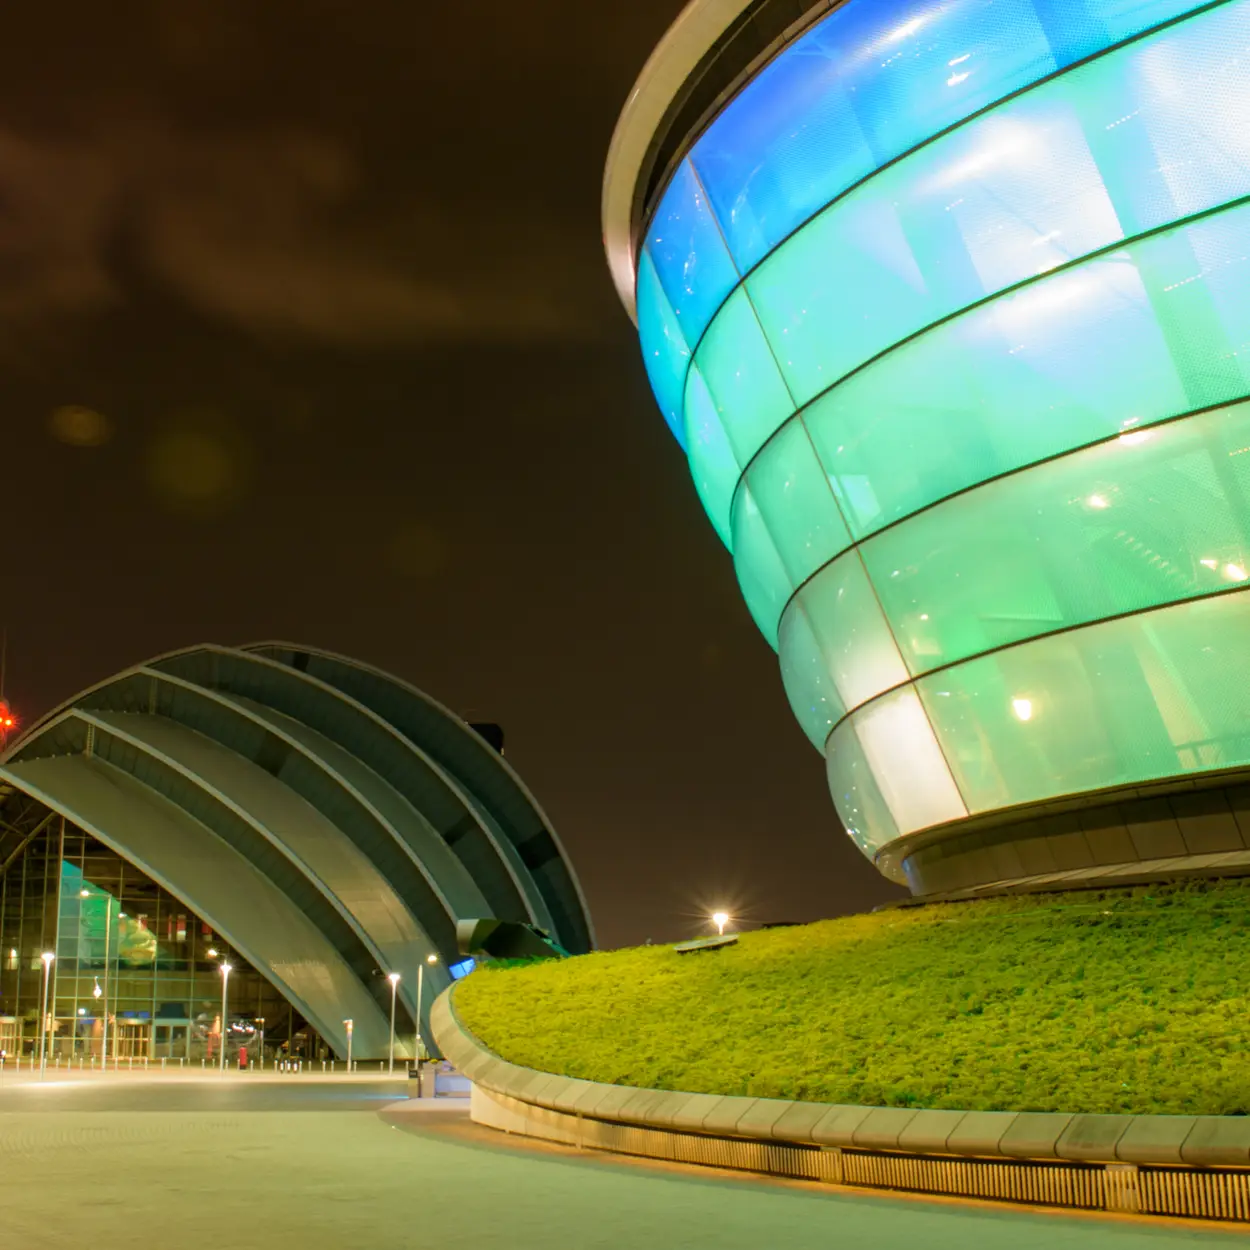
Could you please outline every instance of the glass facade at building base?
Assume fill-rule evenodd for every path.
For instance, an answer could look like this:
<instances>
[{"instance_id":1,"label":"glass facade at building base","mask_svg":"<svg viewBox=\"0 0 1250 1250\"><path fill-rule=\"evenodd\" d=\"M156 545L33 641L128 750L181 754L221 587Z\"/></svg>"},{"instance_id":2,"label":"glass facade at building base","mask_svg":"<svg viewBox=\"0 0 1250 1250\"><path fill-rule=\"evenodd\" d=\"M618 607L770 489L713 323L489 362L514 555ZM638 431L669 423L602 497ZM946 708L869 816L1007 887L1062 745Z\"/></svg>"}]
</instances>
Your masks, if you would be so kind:
<instances>
[{"instance_id":1,"label":"glass facade at building base","mask_svg":"<svg viewBox=\"0 0 1250 1250\"><path fill-rule=\"evenodd\" d=\"M854 843L895 880L916 837L1063 799L1250 767L1250 0L852 0L820 13L743 81L726 81L720 105L692 135L636 224L637 318L648 374L712 524L730 551L746 605L779 659L783 685L803 731L823 756L835 808Z\"/></svg>"},{"instance_id":2,"label":"glass facade at building base","mask_svg":"<svg viewBox=\"0 0 1250 1250\"><path fill-rule=\"evenodd\" d=\"M48 1060L87 1061L93 1065L163 1060L174 1065L218 1065L224 1044L228 1064L260 1061L262 1045L268 1061L284 1055L326 1059L331 1052L293 1006L204 920L133 865L63 818L36 806L25 813L25 827L0 833L0 1049L8 1060L39 1055L42 1040ZM45 1035L39 1036L46 952L50 954ZM223 964L228 964L225 1020L222 1015Z\"/></svg>"}]
</instances>

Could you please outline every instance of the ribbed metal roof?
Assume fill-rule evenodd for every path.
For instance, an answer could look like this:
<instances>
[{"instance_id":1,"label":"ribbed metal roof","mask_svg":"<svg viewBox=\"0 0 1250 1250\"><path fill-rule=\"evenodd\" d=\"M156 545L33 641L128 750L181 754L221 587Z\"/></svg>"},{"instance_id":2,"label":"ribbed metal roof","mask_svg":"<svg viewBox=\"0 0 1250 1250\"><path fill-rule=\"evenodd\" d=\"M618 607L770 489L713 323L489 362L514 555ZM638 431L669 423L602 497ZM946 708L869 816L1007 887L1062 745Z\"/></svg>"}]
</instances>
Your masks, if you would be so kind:
<instances>
[{"instance_id":1,"label":"ribbed metal roof","mask_svg":"<svg viewBox=\"0 0 1250 1250\"><path fill-rule=\"evenodd\" d=\"M415 1012L418 965L427 968L426 1005L447 982L447 965L456 961L456 921L483 916L538 923L573 953L591 949L593 935L581 890L545 815L505 760L458 717L417 689L375 668L332 653L275 641L242 647L205 645L153 658L86 690L39 720L0 757L0 779L67 817L150 875L206 921L285 994L339 1054L346 1051L345 1019L353 1019L355 1054L382 1054L389 1040L389 971L400 972L399 1002L410 1022Z\"/></svg>"}]
</instances>

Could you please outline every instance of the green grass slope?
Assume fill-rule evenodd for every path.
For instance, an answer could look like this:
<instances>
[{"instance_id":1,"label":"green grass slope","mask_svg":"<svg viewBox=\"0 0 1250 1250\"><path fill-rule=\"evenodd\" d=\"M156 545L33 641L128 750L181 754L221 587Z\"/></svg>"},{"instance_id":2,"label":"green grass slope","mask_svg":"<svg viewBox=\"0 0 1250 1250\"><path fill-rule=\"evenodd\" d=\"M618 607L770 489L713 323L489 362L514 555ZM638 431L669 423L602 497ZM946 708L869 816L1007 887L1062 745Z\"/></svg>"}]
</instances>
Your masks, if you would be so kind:
<instances>
[{"instance_id":1,"label":"green grass slope","mask_svg":"<svg viewBox=\"0 0 1250 1250\"><path fill-rule=\"evenodd\" d=\"M592 1080L676 1090L886 1106L1119 1113L1250 1113L1250 881L1008 898L892 911L747 934L732 949L679 955L667 947L645 947L510 968L482 968L458 985L454 1004L463 1023L497 1054L519 1064Z\"/></svg>"}]
</instances>

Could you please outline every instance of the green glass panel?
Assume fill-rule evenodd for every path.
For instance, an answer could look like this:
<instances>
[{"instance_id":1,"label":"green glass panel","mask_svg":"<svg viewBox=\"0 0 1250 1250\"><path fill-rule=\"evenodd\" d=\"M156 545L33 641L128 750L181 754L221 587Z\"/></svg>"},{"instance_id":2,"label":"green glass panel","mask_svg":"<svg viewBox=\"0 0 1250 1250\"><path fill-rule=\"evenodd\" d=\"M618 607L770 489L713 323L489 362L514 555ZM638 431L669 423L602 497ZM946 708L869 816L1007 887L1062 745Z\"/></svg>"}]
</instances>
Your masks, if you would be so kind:
<instances>
[{"instance_id":1,"label":"green glass panel","mask_svg":"<svg viewBox=\"0 0 1250 1250\"><path fill-rule=\"evenodd\" d=\"M907 672L857 553L851 550L819 573L800 590L798 596L811 623L825 659L826 669L845 707L851 709L887 689L907 680Z\"/></svg>"},{"instance_id":2,"label":"green glass panel","mask_svg":"<svg viewBox=\"0 0 1250 1250\"><path fill-rule=\"evenodd\" d=\"M850 545L850 537L829 484L802 423L792 420L759 452L747 475L750 488L792 582L797 585Z\"/></svg>"},{"instance_id":3,"label":"green glass panel","mask_svg":"<svg viewBox=\"0 0 1250 1250\"><path fill-rule=\"evenodd\" d=\"M830 675L821 646L799 601L795 599L787 609L780 623L778 645L782 681L792 709L807 737L818 749L823 750L830 731L846 710Z\"/></svg>"},{"instance_id":4,"label":"green glass panel","mask_svg":"<svg viewBox=\"0 0 1250 1250\"><path fill-rule=\"evenodd\" d=\"M965 817L968 813L915 688L908 686L877 699L852 714L837 727L829 740L827 755L831 789L840 814L860 849L870 854L895 836Z\"/></svg>"},{"instance_id":5,"label":"green glass panel","mask_svg":"<svg viewBox=\"0 0 1250 1250\"><path fill-rule=\"evenodd\" d=\"M739 288L716 314L695 356L727 435L740 463L744 465L793 411L794 405L744 289Z\"/></svg>"},{"instance_id":6,"label":"green glass panel","mask_svg":"<svg viewBox=\"0 0 1250 1250\"><path fill-rule=\"evenodd\" d=\"M918 686L943 750L972 813L1111 786L1250 764L1250 683L1242 678L1250 668L1250 595L1242 591L1162 608L1014 646L923 678Z\"/></svg>"},{"instance_id":7,"label":"green glass panel","mask_svg":"<svg viewBox=\"0 0 1250 1250\"><path fill-rule=\"evenodd\" d=\"M726 546L731 546L730 512L733 495L741 470L726 437L714 404L697 366L692 365L688 372L685 399L685 430L690 471L699 497L716 531Z\"/></svg>"},{"instance_id":8,"label":"green glass panel","mask_svg":"<svg viewBox=\"0 0 1250 1250\"><path fill-rule=\"evenodd\" d=\"M1250 558L1250 404L1237 404L1156 427L1129 431L1111 441L1038 466L951 499L866 541L861 554L909 667L916 673L1051 631L1209 593L1245 582Z\"/></svg>"},{"instance_id":9,"label":"green glass panel","mask_svg":"<svg viewBox=\"0 0 1250 1250\"><path fill-rule=\"evenodd\" d=\"M1063 271L956 318L904 345L840 385L803 414L821 461L828 470L852 532L858 538L970 485L1091 442L1211 403L1242 399L1250 390L1250 354L1237 349L1250 335L1250 207L1239 207Z\"/></svg>"},{"instance_id":10,"label":"green glass panel","mask_svg":"<svg viewBox=\"0 0 1250 1250\"><path fill-rule=\"evenodd\" d=\"M783 610L794 589L782 564L767 528L749 489L739 488L734 504L732 528L732 547L735 567L742 593L753 619L775 650L778 644L778 624Z\"/></svg>"}]
</instances>

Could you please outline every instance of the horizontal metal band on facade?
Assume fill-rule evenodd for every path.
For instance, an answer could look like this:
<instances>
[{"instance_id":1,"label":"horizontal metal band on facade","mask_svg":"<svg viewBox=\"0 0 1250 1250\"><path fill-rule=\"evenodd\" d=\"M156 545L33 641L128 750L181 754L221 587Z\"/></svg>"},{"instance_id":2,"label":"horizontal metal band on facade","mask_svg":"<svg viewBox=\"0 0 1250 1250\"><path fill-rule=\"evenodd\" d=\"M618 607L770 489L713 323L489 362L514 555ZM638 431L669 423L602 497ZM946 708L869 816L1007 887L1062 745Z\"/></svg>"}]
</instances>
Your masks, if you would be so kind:
<instances>
[{"instance_id":1,"label":"horizontal metal band on facade","mask_svg":"<svg viewBox=\"0 0 1250 1250\"><path fill-rule=\"evenodd\" d=\"M607 1085L518 1067L494 1055L458 1021L453 1008L453 987L441 995L431 1011L431 1028L441 1050L473 1083L471 1114L476 1122L508 1132L589 1149L845 1185L1054 1206L1250 1222L1250 1117L1086 1115L856 1107L759 1098L695 1094Z\"/></svg>"}]
</instances>

